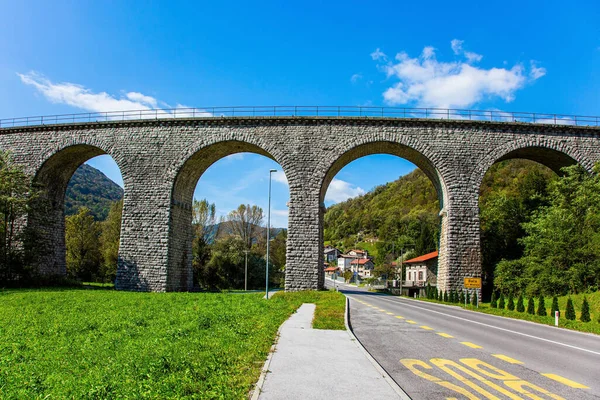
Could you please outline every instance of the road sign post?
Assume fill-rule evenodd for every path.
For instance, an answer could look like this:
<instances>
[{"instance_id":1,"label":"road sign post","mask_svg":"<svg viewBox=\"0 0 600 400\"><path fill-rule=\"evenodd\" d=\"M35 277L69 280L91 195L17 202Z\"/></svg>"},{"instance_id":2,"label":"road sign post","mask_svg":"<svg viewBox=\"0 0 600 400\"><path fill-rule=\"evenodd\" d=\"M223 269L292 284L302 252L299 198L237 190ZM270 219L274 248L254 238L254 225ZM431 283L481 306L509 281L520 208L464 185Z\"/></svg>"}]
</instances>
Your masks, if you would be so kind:
<instances>
[{"instance_id":1,"label":"road sign post","mask_svg":"<svg viewBox=\"0 0 600 400\"><path fill-rule=\"evenodd\" d=\"M466 290L471 289L476 289L473 291L473 295L478 297L475 300L476 307L478 308L479 302L479 292L481 289L481 278L464 278L464 287ZM466 295L465 298L465 307L467 304L466 299Z\"/></svg>"}]
</instances>

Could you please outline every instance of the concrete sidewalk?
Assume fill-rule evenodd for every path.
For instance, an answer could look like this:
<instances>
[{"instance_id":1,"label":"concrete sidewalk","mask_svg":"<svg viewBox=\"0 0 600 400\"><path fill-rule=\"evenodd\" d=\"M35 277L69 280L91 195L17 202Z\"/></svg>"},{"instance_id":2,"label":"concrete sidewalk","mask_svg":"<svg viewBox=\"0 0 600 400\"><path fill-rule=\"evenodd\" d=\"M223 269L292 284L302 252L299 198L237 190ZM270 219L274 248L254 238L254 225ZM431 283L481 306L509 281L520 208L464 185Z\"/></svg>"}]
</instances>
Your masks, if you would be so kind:
<instances>
[{"instance_id":1,"label":"concrete sidewalk","mask_svg":"<svg viewBox=\"0 0 600 400\"><path fill-rule=\"evenodd\" d=\"M275 346L275 350L264 365L268 372L262 375L253 398L262 400L283 399L393 399L406 398L402 391L370 357L350 332L346 331L312 329L311 325L315 308L315 304L304 304L281 326L279 338Z\"/></svg>"}]
</instances>

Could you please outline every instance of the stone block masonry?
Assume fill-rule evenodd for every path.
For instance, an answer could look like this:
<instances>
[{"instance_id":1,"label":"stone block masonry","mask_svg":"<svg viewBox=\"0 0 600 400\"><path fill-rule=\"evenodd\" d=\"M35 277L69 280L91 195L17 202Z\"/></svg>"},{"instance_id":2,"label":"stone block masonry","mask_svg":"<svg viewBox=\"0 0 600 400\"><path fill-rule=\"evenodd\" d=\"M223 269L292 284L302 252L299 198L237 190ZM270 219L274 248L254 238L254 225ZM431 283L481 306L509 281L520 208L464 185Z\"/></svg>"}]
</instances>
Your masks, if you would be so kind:
<instances>
[{"instance_id":1,"label":"stone block masonry","mask_svg":"<svg viewBox=\"0 0 600 400\"><path fill-rule=\"evenodd\" d=\"M497 161L513 158L524 158L539 162L559 172L561 167L580 162L589 171L600 158L600 128L537 124L420 119L303 117L232 117L128 121L36 126L0 129L0 149L12 151L16 161L24 166L46 190L49 207L42 215L30 215L28 221L39 228L45 238L40 245L45 250L38 269L43 274L65 274L64 195L69 179L80 164L99 154L109 154L120 167L125 189L117 284L117 289L144 291L184 291L192 288L191 251L191 207L194 188L200 177L211 164L223 157L240 152L253 152L269 157L280 164L288 179L290 192L287 252L286 291L323 288L323 201L328 185L339 170L358 157L381 153L397 155L415 163L432 180L440 199L441 228L438 285L443 290L460 288L464 277L481 276L481 261L478 202L480 185L486 171Z\"/></svg>"}]
</instances>

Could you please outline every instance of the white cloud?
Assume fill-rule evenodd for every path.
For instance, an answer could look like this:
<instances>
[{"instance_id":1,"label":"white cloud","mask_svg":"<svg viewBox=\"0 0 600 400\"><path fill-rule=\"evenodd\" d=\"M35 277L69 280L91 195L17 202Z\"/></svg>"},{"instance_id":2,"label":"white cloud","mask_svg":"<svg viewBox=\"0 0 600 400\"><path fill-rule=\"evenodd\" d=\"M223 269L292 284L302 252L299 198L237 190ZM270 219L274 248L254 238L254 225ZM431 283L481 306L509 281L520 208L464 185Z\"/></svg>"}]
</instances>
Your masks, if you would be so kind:
<instances>
[{"instance_id":1,"label":"white cloud","mask_svg":"<svg viewBox=\"0 0 600 400\"><path fill-rule=\"evenodd\" d=\"M385 61L387 60L387 58L386 54L382 52L378 47L375 51L370 54L370 55L374 61L375 59L376 61L381 59Z\"/></svg>"},{"instance_id":2,"label":"white cloud","mask_svg":"<svg viewBox=\"0 0 600 400\"><path fill-rule=\"evenodd\" d=\"M363 77L362 74L358 73L354 74L353 74L350 79L352 83L355 83Z\"/></svg>"},{"instance_id":3,"label":"white cloud","mask_svg":"<svg viewBox=\"0 0 600 400\"><path fill-rule=\"evenodd\" d=\"M542 67L537 67L536 62L532 60L530 63L531 68L530 75L531 79L535 80L546 75L546 69Z\"/></svg>"},{"instance_id":4,"label":"white cloud","mask_svg":"<svg viewBox=\"0 0 600 400\"><path fill-rule=\"evenodd\" d=\"M346 200L367 193L361 187L355 186L348 182L334 178L331 182L326 193L325 198L326 201L330 201L335 203L342 202Z\"/></svg>"},{"instance_id":5,"label":"white cloud","mask_svg":"<svg viewBox=\"0 0 600 400\"><path fill-rule=\"evenodd\" d=\"M451 42L451 47L455 55L459 55L462 51L462 45L464 42L463 40L453 39Z\"/></svg>"},{"instance_id":6,"label":"white cloud","mask_svg":"<svg viewBox=\"0 0 600 400\"><path fill-rule=\"evenodd\" d=\"M467 59L469 63L476 62L480 62L483 57L483 56L473 52L465 52L464 54Z\"/></svg>"},{"instance_id":7,"label":"white cloud","mask_svg":"<svg viewBox=\"0 0 600 400\"><path fill-rule=\"evenodd\" d=\"M275 171L272 175L273 180L276 182L282 183L283 184L288 185L288 181L286 176L284 172L278 169L276 173Z\"/></svg>"},{"instance_id":8,"label":"white cloud","mask_svg":"<svg viewBox=\"0 0 600 400\"><path fill-rule=\"evenodd\" d=\"M463 41L454 39L450 44L455 54L465 55L466 61L443 62L437 61L434 47L425 47L419 57L411 58L406 52L401 52L396 55L394 62L388 62L378 67L384 70L389 78L395 78L399 81L394 83L384 91L383 95L385 102L391 105L397 105L413 103L423 107L456 108L465 108L485 99L498 97L509 103L513 100L516 92L545 74L545 69L536 67L532 62L529 77L523 66L518 64L509 69L495 67L487 69L474 66L469 63L481 60L482 56L475 53L463 52Z\"/></svg>"},{"instance_id":9,"label":"white cloud","mask_svg":"<svg viewBox=\"0 0 600 400\"><path fill-rule=\"evenodd\" d=\"M139 92L127 92L119 97L103 92L97 93L79 84L67 82L54 83L44 76L36 72L31 72L24 74L17 73L23 83L33 87L49 101L56 104L64 104L87 111L94 112L126 111L137 110L158 110L160 106L164 108L171 108L168 104ZM153 118L157 116L197 117L213 115L205 110L187 110L176 114L168 112L152 112L140 117L145 118ZM178 103L177 108L184 107ZM131 117L140 118L137 114Z\"/></svg>"}]
</instances>

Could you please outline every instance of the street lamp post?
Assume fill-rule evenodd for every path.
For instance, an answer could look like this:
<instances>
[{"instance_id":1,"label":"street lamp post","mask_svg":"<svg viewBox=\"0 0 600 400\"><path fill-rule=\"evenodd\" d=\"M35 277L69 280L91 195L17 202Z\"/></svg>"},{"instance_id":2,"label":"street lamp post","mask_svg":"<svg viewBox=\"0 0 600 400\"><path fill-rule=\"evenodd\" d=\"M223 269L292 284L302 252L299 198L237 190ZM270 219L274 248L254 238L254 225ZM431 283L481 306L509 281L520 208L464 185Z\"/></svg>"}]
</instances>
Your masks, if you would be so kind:
<instances>
[{"instance_id":1,"label":"street lamp post","mask_svg":"<svg viewBox=\"0 0 600 400\"><path fill-rule=\"evenodd\" d=\"M266 256L266 299L270 298L269 297L268 291L269 283L269 253L270 231L270 215L271 193L271 183L272 173L278 171L272 168L269 172L269 179L268 202L268 210L267 229L267 233Z\"/></svg>"}]
</instances>

